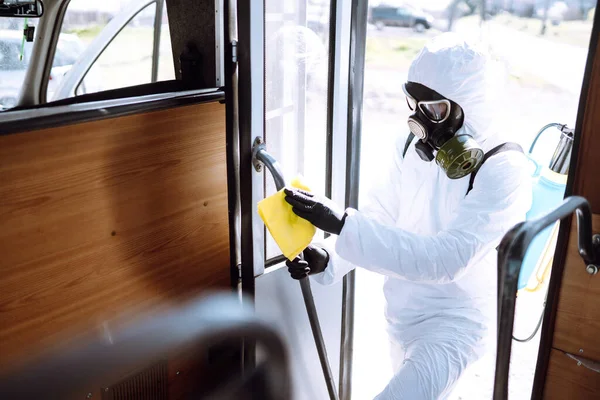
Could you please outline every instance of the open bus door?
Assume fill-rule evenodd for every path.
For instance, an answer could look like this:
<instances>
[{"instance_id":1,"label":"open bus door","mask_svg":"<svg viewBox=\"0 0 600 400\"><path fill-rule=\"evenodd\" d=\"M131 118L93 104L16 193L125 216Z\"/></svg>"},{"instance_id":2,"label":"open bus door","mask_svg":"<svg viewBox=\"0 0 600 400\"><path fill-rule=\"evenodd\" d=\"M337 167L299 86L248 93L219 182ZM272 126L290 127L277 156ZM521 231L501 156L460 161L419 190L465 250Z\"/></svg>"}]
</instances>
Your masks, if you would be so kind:
<instances>
[{"instance_id":1,"label":"open bus door","mask_svg":"<svg viewBox=\"0 0 600 400\"><path fill-rule=\"evenodd\" d=\"M0 373L13 372L45 353L87 334L111 343L116 327L114 321L126 311L140 317L164 307L174 307L213 289L240 289L252 298L257 314L276 324L291 353L294 399L323 398L327 393L299 285L289 277L279 252L256 214L256 203L274 191L271 177L252 163L252 146L258 137L278 159L289 177L301 172L313 189L349 206L357 207L363 71L367 2L259 1L166 1L165 15L160 1L135 1L100 32L82 58L72 66L57 91L49 90L50 72L62 29L79 18L97 23L98 9L70 10L68 0L46 0L44 16L39 20L21 94L0 119L0 211L2 215L0 286ZM262 355L247 341L241 358L238 345L168 355L156 365L145 365L118 379L71 382L67 372L53 377L62 390L72 388L76 398L140 398L139 388L151 390L152 398L179 399L201 391L223 377L239 373L239 360L250 370ZM330 364L341 398L350 399L353 297L353 273L335 287L312 287ZM81 95L76 89L94 67L120 82ZM178 79L161 79L158 55L163 48L160 35L169 36L173 63L166 66ZM141 65L147 66L148 81L144 84ZM154 33L146 38L137 35L143 30ZM169 30L156 28L168 20ZM150 381L158 384L150 388L143 386Z\"/></svg>"},{"instance_id":2,"label":"open bus door","mask_svg":"<svg viewBox=\"0 0 600 400\"><path fill-rule=\"evenodd\" d=\"M297 174L302 175L312 190L326 195L338 203L356 207L358 200L358 184L364 53L366 34L367 2L357 1L346 2L333 0L325 2L262 0L253 2L239 1L232 13L237 24L231 24L230 41L237 64L232 66L226 76L230 79L229 116L239 125L230 127L240 143L236 151L239 163L238 212L241 218L236 223L240 239L238 256L242 291L254 298L256 312L276 325L290 348L294 399L326 398L328 391L300 286L289 275L281 253L257 214L257 203L277 190L269 171L252 160L254 146L262 143L280 165L288 181ZM354 273L350 273L342 282L326 288L313 283L312 291L336 391L342 399L350 399L353 313ZM244 355L246 366L252 366L257 355L251 345L247 345Z\"/></svg>"}]
</instances>

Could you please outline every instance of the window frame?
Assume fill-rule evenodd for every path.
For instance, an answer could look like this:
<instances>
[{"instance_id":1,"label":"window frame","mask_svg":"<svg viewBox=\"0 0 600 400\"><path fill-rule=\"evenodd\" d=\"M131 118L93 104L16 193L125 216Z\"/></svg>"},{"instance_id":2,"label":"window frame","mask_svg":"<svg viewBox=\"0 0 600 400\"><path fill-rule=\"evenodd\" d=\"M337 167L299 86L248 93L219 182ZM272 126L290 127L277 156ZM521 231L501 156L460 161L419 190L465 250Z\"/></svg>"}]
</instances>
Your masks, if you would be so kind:
<instances>
[{"instance_id":1,"label":"window frame","mask_svg":"<svg viewBox=\"0 0 600 400\"><path fill-rule=\"evenodd\" d=\"M105 91L78 96L63 96L62 100L48 100L48 89L54 56L58 42L63 21L65 17L70 0L45 0L46 8L43 18L39 19L39 23L35 33L35 38L29 66L26 71L25 81L19 91L16 104L12 107L2 111L2 115L13 111L51 107L58 104L75 104L95 100L114 99L120 96L129 97L137 93L142 95L146 94L167 93L174 91L182 91L220 87L212 83L207 86L186 83L180 79L178 71L179 55L182 50L182 43L192 41L199 46L206 49L211 48L218 56L216 62L221 62L216 75L209 71L203 71L203 78L211 82L216 78L217 82L223 82L225 53L221 50L226 50L224 39L224 28L228 21L221 21L221 16L226 14L223 0L216 0L214 5L206 5L212 12L206 13L198 8L191 14L187 10L184 3L175 2L172 8L173 16L169 13L169 26L170 40L173 56L172 65L176 75L175 79ZM216 25L210 34L202 36L193 27L195 23L204 23L211 26ZM180 19L182 15L192 15L179 29L173 29L172 20ZM162 68L171 64L167 62L161 66L159 61L159 77Z\"/></svg>"}]
</instances>

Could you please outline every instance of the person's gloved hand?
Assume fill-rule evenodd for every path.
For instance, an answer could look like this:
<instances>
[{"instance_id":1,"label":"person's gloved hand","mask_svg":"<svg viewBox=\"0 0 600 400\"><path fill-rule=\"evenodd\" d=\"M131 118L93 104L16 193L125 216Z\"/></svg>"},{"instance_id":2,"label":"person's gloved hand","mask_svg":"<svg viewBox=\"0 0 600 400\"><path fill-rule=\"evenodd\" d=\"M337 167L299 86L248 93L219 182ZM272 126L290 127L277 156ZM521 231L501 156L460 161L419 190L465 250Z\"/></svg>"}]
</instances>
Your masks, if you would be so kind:
<instances>
[{"instance_id":1,"label":"person's gloved hand","mask_svg":"<svg viewBox=\"0 0 600 400\"><path fill-rule=\"evenodd\" d=\"M341 209L331 200L325 197L318 196L302 190L296 189L286 189L284 190L286 195L285 199L293 208L293 212L300 217L308 221L318 228L328 233L339 235L344 225L346 213Z\"/></svg>"},{"instance_id":2,"label":"person's gloved hand","mask_svg":"<svg viewBox=\"0 0 600 400\"><path fill-rule=\"evenodd\" d=\"M329 261L329 255L324 249L310 245L309 245L300 256L296 257L293 261L286 260L286 265L292 278L298 280L310 275L321 273L326 269Z\"/></svg>"}]
</instances>

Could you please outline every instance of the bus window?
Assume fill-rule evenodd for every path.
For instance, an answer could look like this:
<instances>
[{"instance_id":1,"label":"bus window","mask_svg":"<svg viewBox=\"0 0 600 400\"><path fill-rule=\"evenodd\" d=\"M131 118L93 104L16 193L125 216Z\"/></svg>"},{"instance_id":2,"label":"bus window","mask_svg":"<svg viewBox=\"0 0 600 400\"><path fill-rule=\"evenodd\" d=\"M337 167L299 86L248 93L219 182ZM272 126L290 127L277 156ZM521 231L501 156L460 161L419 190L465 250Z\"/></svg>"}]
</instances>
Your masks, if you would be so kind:
<instances>
[{"instance_id":1,"label":"bus window","mask_svg":"<svg viewBox=\"0 0 600 400\"><path fill-rule=\"evenodd\" d=\"M326 149L327 99L328 43L330 1L304 0L289 1L265 0L265 137L269 150L281 164L285 174L290 178L297 174L302 175L312 191L325 194ZM268 259L280 254L279 249L271 237L267 235L266 255ZM271 177L266 177L266 195L274 194L275 190Z\"/></svg>"},{"instance_id":2,"label":"bus window","mask_svg":"<svg viewBox=\"0 0 600 400\"><path fill-rule=\"evenodd\" d=\"M85 94L165 80L175 79L175 75L166 7L162 0L119 0L108 2L91 2L83 0L72 0L65 15L49 81L47 95L48 101ZM154 61L153 54L155 35L155 24L157 17L160 21L160 31L157 35L159 42L159 50ZM157 69L153 72L153 63L157 64ZM82 64L74 68L76 62Z\"/></svg>"}]
</instances>

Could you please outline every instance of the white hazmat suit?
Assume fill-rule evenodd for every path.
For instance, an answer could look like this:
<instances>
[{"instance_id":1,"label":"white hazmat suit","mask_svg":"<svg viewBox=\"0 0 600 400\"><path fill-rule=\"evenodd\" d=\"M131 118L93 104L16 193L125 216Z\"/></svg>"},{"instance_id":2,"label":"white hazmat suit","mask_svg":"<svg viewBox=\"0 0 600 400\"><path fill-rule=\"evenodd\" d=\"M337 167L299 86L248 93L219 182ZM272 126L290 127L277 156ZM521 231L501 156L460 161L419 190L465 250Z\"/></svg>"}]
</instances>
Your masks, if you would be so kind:
<instances>
[{"instance_id":1,"label":"white hazmat suit","mask_svg":"<svg viewBox=\"0 0 600 400\"><path fill-rule=\"evenodd\" d=\"M501 152L489 158L480 169L468 195L469 176L452 181L436 163L422 161L414 150L414 141L403 158L405 137L397 142L395 161L383 184L372 192L368 203L358 211L350 209L339 237L328 239L323 247L331 254L327 270L313 277L322 284L332 284L356 266L385 275L384 291L394 367L394 377L376 400L429 400L446 398L467 366L477 360L488 350L493 349L496 328L497 256L496 248L505 233L523 219L531 205L531 184L526 156L517 151ZM460 105L464 111L464 125L457 134L468 133L479 143L485 152L506 141L500 132L490 130L493 107L490 85L493 78L488 55L453 34L442 34L430 42L417 56L409 70L408 81L424 85Z\"/></svg>"}]
</instances>

